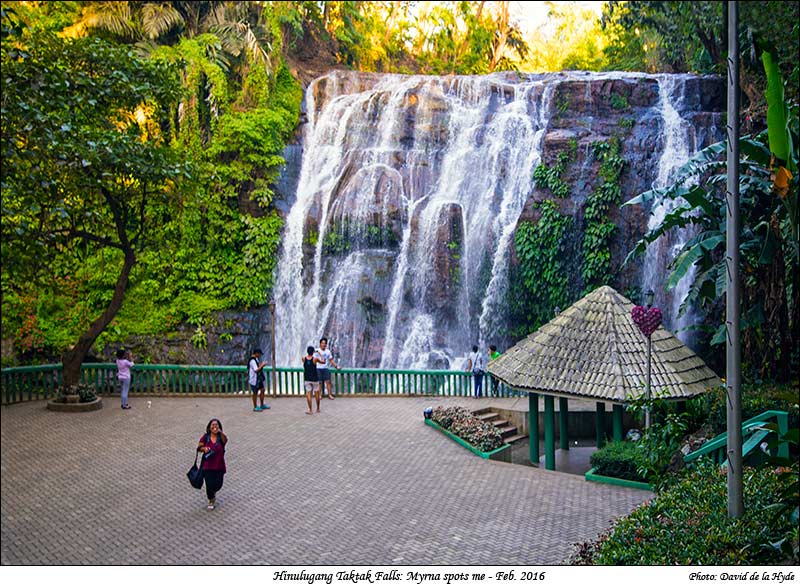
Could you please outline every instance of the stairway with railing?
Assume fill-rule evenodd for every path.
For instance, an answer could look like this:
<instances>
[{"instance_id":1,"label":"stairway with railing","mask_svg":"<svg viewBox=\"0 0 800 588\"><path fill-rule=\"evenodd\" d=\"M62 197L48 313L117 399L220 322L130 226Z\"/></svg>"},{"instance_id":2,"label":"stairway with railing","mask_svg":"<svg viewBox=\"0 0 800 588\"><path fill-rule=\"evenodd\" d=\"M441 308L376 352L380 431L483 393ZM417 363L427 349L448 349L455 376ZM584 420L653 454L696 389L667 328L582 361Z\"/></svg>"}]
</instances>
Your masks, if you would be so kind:
<instances>
[{"instance_id":1,"label":"stairway with railing","mask_svg":"<svg viewBox=\"0 0 800 588\"><path fill-rule=\"evenodd\" d=\"M742 455L744 459L758 455L758 452L764 453L762 446L770 435L777 434L782 437L788 430L788 412L769 410L762 413L742 423ZM704 457L710 457L714 463L723 466L727 466L727 433L725 432L703 444L700 448L684 456L684 462L690 466L698 460ZM777 456L789 458L789 447L787 442L781 442L777 448Z\"/></svg>"},{"instance_id":2,"label":"stairway with railing","mask_svg":"<svg viewBox=\"0 0 800 588\"><path fill-rule=\"evenodd\" d=\"M464 371L430 370L366 369L344 368L331 371L333 392L339 395L407 395L472 396L472 375ZM159 395L168 394L199 394L232 395L249 393L247 366L213 366L136 364L132 370L131 393ZM61 364L6 368L2 370L2 404L52 398L63 381ZM264 368L267 373L266 392L280 396L299 396L304 394L302 368L279 368ZM80 382L93 385L99 395L112 394L118 390L116 363L87 363L82 365ZM519 392L498 382L497 393L499 397L521 396Z\"/></svg>"}]
</instances>

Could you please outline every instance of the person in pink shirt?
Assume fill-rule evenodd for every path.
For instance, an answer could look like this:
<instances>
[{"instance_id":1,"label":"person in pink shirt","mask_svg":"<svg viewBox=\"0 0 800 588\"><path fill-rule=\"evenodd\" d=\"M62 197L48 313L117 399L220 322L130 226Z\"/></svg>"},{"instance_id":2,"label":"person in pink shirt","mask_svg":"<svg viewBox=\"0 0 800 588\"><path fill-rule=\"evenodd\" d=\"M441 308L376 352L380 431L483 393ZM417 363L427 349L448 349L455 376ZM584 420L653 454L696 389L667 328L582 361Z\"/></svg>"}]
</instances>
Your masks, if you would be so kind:
<instances>
[{"instance_id":1,"label":"person in pink shirt","mask_svg":"<svg viewBox=\"0 0 800 588\"><path fill-rule=\"evenodd\" d=\"M128 403L128 396L131 380L131 372L130 370L134 365L130 351L126 351L123 349L119 349L116 354L117 358L116 362L118 370L118 376L121 386L121 409L128 409L132 408Z\"/></svg>"}]
</instances>

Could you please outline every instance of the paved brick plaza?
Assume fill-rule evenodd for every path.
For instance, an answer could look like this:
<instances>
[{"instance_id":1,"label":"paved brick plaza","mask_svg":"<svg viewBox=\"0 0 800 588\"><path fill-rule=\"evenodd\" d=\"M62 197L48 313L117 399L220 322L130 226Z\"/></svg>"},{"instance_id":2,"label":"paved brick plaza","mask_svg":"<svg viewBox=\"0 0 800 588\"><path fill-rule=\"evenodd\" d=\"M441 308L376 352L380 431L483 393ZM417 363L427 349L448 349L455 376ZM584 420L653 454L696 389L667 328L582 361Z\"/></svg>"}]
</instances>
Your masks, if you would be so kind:
<instances>
[{"instance_id":1,"label":"paved brick plaza","mask_svg":"<svg viewBox=\"0 0 800 588\"><path fill-rule=\"evenodd\" d=\"M487 401L431 398L339 398L323 402L321 415L306 416L304 398L278 398L266 413L253 413L249 398L152 398L152 408L146 409L146 399L133 397L134 411L120 411L117 398L106 398L101 412L65 415L46 411L43 401L6 406L0 410L2 430L2 564L269 564L273 565L554 564L562 562L576 541L593 537L615 517L625 514L651 496L646 492L586 482L581 477L534 468L482 460L423 423L421 412L425 406L454 403L477 408ZM205 492L192 489L184 475L194 459L194 447L210 417L219 417L230 440L227 456L228 472L215 512L206 512ZM209 555L198 556L198 545L205 539L217 544Z\"/></svg>"}]
</instances>

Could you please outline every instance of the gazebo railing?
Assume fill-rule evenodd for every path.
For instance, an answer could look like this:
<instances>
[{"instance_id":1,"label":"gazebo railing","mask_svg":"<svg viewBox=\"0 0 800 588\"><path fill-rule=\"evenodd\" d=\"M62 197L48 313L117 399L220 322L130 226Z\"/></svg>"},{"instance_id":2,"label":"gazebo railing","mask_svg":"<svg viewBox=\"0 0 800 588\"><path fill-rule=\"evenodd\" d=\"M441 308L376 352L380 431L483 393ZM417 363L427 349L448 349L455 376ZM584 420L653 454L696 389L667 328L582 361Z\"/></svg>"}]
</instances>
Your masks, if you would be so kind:
<instances>
[{"instance_id":1,"label":"gazebo railing","mask_svg":"<svg viewBox=\"0 0 800 588\"><path fill-rule=\"evenodd\" d=\"M463 371L346 368L331 371L333 393L339 395L402 395L469 396L473 394L472 374ZM136 364L132 370L131 394L250 394L247 366L211 366ZM45 365L8 368L2 370L2 403L6 404L52 397L62 382L62 364ZM266 394L273 394L273 376L275 393L281 396L299 396L304 394L302 368L279 368L267 368ZM99 394L112 394L118 392L117 369L115 363L87 363L82 365L80 382L94 385ZM497 397L519 396L521 393L497 381ZM483 383L483 396L492 395L492 380L486 373Z\"/></svg>"}]
</instances>

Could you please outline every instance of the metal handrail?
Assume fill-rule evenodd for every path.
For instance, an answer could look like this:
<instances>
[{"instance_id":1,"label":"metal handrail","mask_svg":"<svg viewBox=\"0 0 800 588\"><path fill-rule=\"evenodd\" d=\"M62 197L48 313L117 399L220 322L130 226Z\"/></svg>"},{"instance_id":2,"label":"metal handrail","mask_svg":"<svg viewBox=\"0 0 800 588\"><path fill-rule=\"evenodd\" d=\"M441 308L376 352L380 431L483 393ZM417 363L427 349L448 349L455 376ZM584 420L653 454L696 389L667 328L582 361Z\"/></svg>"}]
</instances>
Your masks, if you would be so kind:
<instances>
[{"instance_id":1,"label":"metal handrail","mask_svg":"<svg viewBox=\"0 0 800 588\"><path fill-rule=\"evenodd\" d=\"M743 438L747 436L759 435L763 434L763 428L772 418L777 422L779 434L785 434L788 430L788 412L784 411L768 410L742 423L742 432ZM698 449L684 456L684 462L688 464L704 456L710 456L716 464L724 465L727 463L726 451L727 447L727 431L708 441L707 441ZM788 458L789 454L788 442L781 442L778 448L778 456ZM747 447L747 453L754 451L758 444L754 442ZM743 446L748 445L745 439Z\"/></svg>"},{"instance_id":2,"label":"metal handrail","mask_svg":"<svg viewBox=\"0 0 800 588\"><path fill-rule=\"evenodd\" d=\"M469 372L450 370L421 370L354 368L331 369L332 388L335 394L468 396L472 394L472 376ZM149 364L135 364L132 369L131 394L246 394L250 392L247 365L223 366ZM2 404L8 404L28 400L45 399L53 396L62 383L62 364L5 368L2 371ZM299 396L304 394L302 367L268 367L264 369L267 377L266 391L273 391L272 381L275 377L275 390L279 396ZM116 363L84 363L81 367L81 382L93 385L99 394L115 394L118 388ZM520 392L497 381L497 395L501 397L520 396ZM484 394L489 395L493 389L491 376L484 376Z\"/></svg>"}]
</instances>

